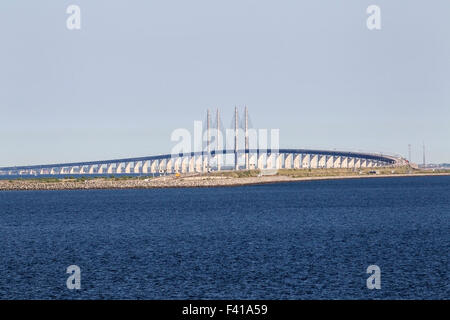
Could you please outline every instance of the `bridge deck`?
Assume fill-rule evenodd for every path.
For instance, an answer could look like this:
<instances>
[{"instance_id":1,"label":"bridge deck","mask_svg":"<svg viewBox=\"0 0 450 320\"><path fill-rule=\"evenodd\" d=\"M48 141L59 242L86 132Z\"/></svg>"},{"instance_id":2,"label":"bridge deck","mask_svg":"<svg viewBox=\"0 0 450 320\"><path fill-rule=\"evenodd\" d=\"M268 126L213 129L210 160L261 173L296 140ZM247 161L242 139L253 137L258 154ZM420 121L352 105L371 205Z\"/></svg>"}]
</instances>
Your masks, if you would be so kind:
<instances>
[{"instance_id":1,"label":"bridge deck","mask_svg":"<svg viewBox=\"0 0 450 320\"><path fill-rule=\"evenodd\" d=\"M206 151L195 152L182 154L168 154L152 156L128 158L94 161L49 164L24 166L0 167L0 171L21 170L37 170L47 168L60 168L82 166L100 165L105 164L130 162L149 161L174 158L190 157L194 156L207 155ZM370 160L380 161L392 164L396 162L396 157L392 156L379 154L344 151L328 150L304 149L280 149L276 150L264 149L247 149L238 151L239 154L250 153L265 153L269 154L273 153L286 154L306 154L323 155L359 158ZM223 150L221 151L211 151L211 156L215 156L217 154L234 154L235 150Z\"/></svg>"}]
</instances>

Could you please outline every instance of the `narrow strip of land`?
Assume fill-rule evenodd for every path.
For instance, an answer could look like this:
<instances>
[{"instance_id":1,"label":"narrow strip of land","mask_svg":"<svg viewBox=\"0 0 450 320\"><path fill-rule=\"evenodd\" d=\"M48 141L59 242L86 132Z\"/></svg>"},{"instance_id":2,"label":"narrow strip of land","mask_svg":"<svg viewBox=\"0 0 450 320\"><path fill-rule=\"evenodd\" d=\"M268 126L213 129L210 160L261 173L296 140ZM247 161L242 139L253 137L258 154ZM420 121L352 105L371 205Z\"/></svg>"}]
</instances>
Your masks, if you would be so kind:
<instances>
[{"instance_id":1,"label":"narrow strip of land","mask_svg":"<svg viewBox=\"0 0 450 320\"><path fill-rule=\"evenodd\" d=\"M256 170L244 171L228 171L205 174L172 175L157 177L120 177L72 178L68 177L59 179L55 178L19 179L5 180L0 180L0 190L65 190L88 189L124 189L147 188L184 188L207 187L224 187L301 181L340 179L375 178L392 177L435 176L450 175L450 170L430 171L409 169L411 168L383 168L376 170L367 169L356 171L349 169L284 169L276 171L261 171Z\"/></svg>"}]
</instances>

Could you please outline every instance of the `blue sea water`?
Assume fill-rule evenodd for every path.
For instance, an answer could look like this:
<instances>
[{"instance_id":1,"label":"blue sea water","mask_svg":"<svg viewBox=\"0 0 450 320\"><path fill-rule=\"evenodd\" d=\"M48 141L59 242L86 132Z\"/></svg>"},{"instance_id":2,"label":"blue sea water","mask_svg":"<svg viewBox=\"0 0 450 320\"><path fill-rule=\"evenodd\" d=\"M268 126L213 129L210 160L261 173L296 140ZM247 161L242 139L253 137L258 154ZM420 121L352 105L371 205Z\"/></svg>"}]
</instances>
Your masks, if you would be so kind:
<instances>
[{"instance_id":1,"label":"blue sea water","mask_svg":"<svg viewBox=\"0 0 450 320\"><path fill-rule=\"evenodd\" d=\"M0 299L280 299L449 299L450 199L450 177L437 177L385 178L319 181L221 188L124 190L14 191L0 192ZM74 264L81 268L81 290L69 290L66 286L66 267ZM367 267L374 264L381 268L381 290L370 290L366 288Z\"/></svg>"}]
</instances>

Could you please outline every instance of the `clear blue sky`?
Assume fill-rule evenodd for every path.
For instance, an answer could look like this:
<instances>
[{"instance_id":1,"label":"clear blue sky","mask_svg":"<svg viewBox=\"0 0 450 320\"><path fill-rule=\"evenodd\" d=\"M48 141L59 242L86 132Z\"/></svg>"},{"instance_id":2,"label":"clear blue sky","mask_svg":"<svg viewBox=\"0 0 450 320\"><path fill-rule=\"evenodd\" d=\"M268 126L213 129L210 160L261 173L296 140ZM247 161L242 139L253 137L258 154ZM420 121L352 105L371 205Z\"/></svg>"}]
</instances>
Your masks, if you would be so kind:
<instances>
[{"instance_id":1,"label":"clear blue sky","mask_svg":"<svg viewBox=\"0 0 450 320\"><path fill-rule=\"evenodd\" d=\"M0 166L91 160L148 155L169 152L173 145L169 136L175 128L192 128L194 120L202 120L206 109L221 107L226 126L230 123L234 105L247 105L256 128L280 128L280 146L349 149L407 154L408 144L412 144L412 161L421 162L423 140L427 147L427 160L431 162L450 162L450 1L380 0L362 1L310 0L305 1L191 0L166 1L84 0L63 1L57 0L9 0L0 2L0 109L2 118L0 130ZM370 32L366 26L366 9L371 3L381 6L382 30ZM66 7L74 3L81 7L81 31L69 31L66 27Z\"/></svg>"}]
</instances>

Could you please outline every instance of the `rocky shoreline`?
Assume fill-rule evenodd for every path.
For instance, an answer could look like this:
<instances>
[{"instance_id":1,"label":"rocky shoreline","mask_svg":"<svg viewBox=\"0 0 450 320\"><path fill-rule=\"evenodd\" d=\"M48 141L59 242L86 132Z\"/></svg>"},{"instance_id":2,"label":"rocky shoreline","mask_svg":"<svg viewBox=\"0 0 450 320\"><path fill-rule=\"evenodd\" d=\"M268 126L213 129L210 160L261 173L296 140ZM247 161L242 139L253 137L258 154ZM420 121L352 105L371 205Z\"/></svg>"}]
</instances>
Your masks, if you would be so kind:
<instances>
[{"instance_id":1,"label":"rocky shoreline","mask_svg":"<svg viewBox=\"0 0 450 320\"><path fill-rule=\"evenodd\" d=\"M0 180L0 191L15 190L67 190L100 189L135 189L144 188L148 189L153 188L186 188L209 187L226 187L263 184L302 181L341 179L370 178L395 177L434 176L450 175L450 173L432 173L428 174L413 174L371 175L326 176L298 177L293 177L282 175L246 177L208 176L209 175L187 176L177 177L173 176L169 176L153 178L138 178L120 179L104 178L82 179L52 179L49 181L42 181L42 179L30 179Z\"/></svg>"}]
</instances>

